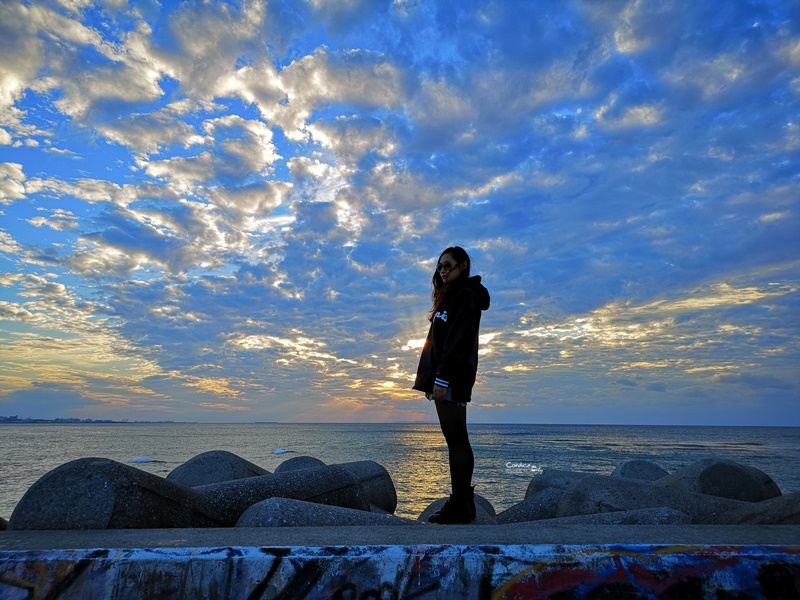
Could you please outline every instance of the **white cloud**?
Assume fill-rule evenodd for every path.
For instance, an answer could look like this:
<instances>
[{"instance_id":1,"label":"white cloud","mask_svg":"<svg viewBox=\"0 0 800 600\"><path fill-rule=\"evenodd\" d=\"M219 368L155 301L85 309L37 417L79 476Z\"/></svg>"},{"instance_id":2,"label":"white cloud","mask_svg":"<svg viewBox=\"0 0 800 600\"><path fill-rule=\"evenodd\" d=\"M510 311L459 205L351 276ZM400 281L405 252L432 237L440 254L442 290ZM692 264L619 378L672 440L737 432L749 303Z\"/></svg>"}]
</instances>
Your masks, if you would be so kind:
<instances>
[{"instance_id":1,"label":"white cloud","mask_svg":"<svg viewBox=\"0 0 800 600\"><path fill-rule=\"evenodd\" d=\"M285 182L269 181L258 185L239 188L216 188L208 192L208 199L225 214L231 215L233 227L250 229L257 228L257 224L267 217L279 206L284 203L292 188L292 184ZM250 226L245 225L249 222Z\"/></svg>"},{"instance_id":2,"label":"white cloud","mask_svg":"<svg viewBox=\"0 0 800 600\"><path fill-rule=\"evenodd\" d=\"M401 71L379 54L355 50L347 52L329 53L323 49L317 49L314 53L293 62L280 72L281 85L285 91L288 102L270 106L259 105L264 118L280 126L291 141L302 141L307 138L306 127L316 108L333 101L356 107L397 108L404 97L404 84Z\"/></svg>"},{"instance_id":3,"label":"white cloud","mask_svg":"<svg viewBox=\"0 0 800 600\"><path fill-rule=\"evenodd\" d=\"M32 18L32 10L20 3L5 2L0 5L0 110L8 109L18 100L44 63L44 44L36 34L36 26ZM19 122L19 117L13 121Z\"/></svg>"},{"instance_id":4,"label":"white cloud","mask_svg":"<svg viewBox=\"0 0 800 600\"><path fill-rule=\"evenodd\" d=\"M272 164L280 158L272 141L273 137L272 131L263 123L259 121L243 119L234 115L223 117L204 122L204 127L208 134L213 137L224 138L220 145L224 160L225 166L220 169L235 172L243 171L247 173L253 172L263 175L270 174Z\"/></svg>"},{"instance_id":5,"label":"white cloud","mask_svg":"<svg viewBox=\"0 0 800 600\"><path fill-rule=\"evenodd\" d=\"M21 164L8 162L4 163L0 163L0 204L8 204L14 201L24 199L26 190L25 185L26 178Z\"/></svg>"},{"instance_id":6,"label":"white cloud","mask_svg":"<svg viewBox=\"0 0 800 600\"><path fill-rule=\"evenodd\" d=\"M597 119L605 126L613 128L622 128L642 126L652 126L660 124L663 119L662 110L659 106L647 105L626 107L622 113L615 118L609 114L609 109L613 108L614 100L613 98L610 103L599 108L596 112Z\"/></svg>"},{"instance_id":7,"label":"white cloud","mask_svg":"<svg viewBox=\"0 0 800 600\"><path fill-rule=\"evenodd\" d=\"M155 100L161 96L163 92L159 85L161 73L147 64L134 62L123 65L105 66L85 70L81 73L74 73L58 81L57 85L64 93L63 97L55 101L54 105L65 114L79 120L87 118L92 111L115 113L117 103L143 103Z\"/></svg>"},{"instance_id":8,"label":"white cloud","mask_svg":"<svg viewBox=\"0 0 800 600\"><path fill-rule=\"evenodd\" d=\"M26 188L31 194L44 193L51 193L60 196L72 196L88 203L97 203L108 202L124 206L133 201L137 198L137 193L151 193L157 190L144 186L139 192L135 186L121 186L110 181L97 179L81 179L73 183L52 179L30 178L26 184ZM158 195L163 195L164 191L157 191Z\"/></svg>"},{"instance_id":9,"label":"white cloud","mask_svg":"<svg viewBox=\"0 0 800 600\"><path fill-rule=\"evenodd\" d=\"M49 218L45 217L35 217L27 221L36 227L41 227L45 226L58 231L73 229L78 227L78 216L69 211L55 208Z\"/></svg>"},{"instance_id":10,"label":"white cloud","mask_svg":"<svg viewBox=\"0 0 800 600\"><path fill-rule=\"evenodd\" d=\"M8 271L1 310L20 329L12 344L30 364L4 353L2 366L16 374L0 383L17 400L66 394L68 410L115 410L122 416L170 413L215 418L229 410L253 418L396 418L421 397L409 390L426 321L432 265L442 247L455 243L469 248L494 300L484 317L476 417L526 419L545 403L554 422L575 415L626 415L624 393L660 415L694 397L701 411L732 396L754 399L760 389L796 400L796 317L798 205L794 151L800 144L793 101L798 95L798 36L785 5L753 3L723 12L708 3L628 1L614 3L506 4L320 2L189 2L174 6L71 2L30 3L0 7L0 195L6 227L0 237Z\"/></svg>"},{"instance_id":11,"label":"white cloud","mask_svg":"<svg viewBox=\"0 0 800 600\"><path fill-rule=\"evenodd\" d=\"M202 137L198 136L194 129L179 117L180 115L168 110L161 110L143 114L135 114L125 118L117 118L115 121L99 125L97 131L110 141L116 142L129 147L139 154L158 154L166 147L174 144L186 147L202 142Z\"/></svg>"},{"instance_id":12,"label":"white cloud","mask_svg":"<svg viewBox=\"0 0 800 600\"><path fill-rule=\"evenodd\" d=\"M190 192L199 184L227 177L242 177L250 175L268 175L272 170L274 163L280 158L272 141L272 131L260 121L249 120L233 115L204 121L203 126L206 134L203 140L205 146L214 148L189 157L177 156L160 160L141 159L140 164L149 175L156 178L168 180L174 188L184 193Z\"/></svg>"},{"instance_id":13,"label":"white cloud","mask_svg":"<svg viewBox=\"0 0 800 600\"><path fill-rule=\"evenodd\" d=\"M364 155L373 152L382 158L389 158L398 147L398 142L385 124L376 119L364 119L357 116L347 117L340 116L333 120L324 121L319 120L309 125L308 129L314 141L324 147L333 150L339 159L349 164L356 162Z\"/></svg>"},{"instance_id":14,"label":"white cloud","mask_svg":"<svg viewBox=\"0 0 800 600\"><path fill-rule=\"evenodd\" d=\"M630 0L619 13L615 14L613 10L606 10L610 25L615 27L613 37L617 51L627 54L634 54L643 52L665 42L668 43L678 32L679 14L682 8L681 2L662 2L650 0Z\"/></svg>"}]
</instances>

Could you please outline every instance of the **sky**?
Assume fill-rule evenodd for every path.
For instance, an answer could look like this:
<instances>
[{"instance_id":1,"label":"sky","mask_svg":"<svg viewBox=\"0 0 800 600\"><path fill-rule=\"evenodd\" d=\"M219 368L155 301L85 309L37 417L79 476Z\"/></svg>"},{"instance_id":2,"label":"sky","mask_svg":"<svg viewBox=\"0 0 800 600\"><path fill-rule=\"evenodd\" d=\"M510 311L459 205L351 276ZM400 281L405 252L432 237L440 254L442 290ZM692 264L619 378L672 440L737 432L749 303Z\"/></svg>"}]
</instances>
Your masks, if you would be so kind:
<instances>
[{"instance_id":1,"label":"sky","mask_svg":"<svg viewBox=\"0 0 800 600\"><path fill-rule=\"evenodd\" d=\"M800 5L794 0L559 0L555 1L391 0L163 1L0 1L0 416L223 422L380 422L436 420L432 404L411 388L428 324L432 273L440 251L451 244L466 247L493 300L481 323L479 374L467 416L471 422L800 426Z\"/></svg>"}]
</instances>

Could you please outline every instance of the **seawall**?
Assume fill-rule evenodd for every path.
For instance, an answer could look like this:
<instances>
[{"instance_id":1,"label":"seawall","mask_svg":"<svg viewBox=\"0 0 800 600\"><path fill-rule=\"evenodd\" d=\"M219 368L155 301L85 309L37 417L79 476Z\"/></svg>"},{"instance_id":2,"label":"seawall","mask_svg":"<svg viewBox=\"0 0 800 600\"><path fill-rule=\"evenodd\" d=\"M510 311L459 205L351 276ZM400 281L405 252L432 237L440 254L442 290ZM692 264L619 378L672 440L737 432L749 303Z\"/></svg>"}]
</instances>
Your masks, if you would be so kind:
<instances>
[{"instance_id":1,"label":"seawall","mask_svg":"<svg viewBox=\"0 0 800 600\"><path fill-rule=\"evenodd\" d=\"M401 527L323 527L42 531L0 531L0 598L287 598L520 598L597 599L679 598L800 599L800 525L685 526L656 525L554 526L521 523L495 526L436 526L424 524Z\"/></svg>"}]
</instances>

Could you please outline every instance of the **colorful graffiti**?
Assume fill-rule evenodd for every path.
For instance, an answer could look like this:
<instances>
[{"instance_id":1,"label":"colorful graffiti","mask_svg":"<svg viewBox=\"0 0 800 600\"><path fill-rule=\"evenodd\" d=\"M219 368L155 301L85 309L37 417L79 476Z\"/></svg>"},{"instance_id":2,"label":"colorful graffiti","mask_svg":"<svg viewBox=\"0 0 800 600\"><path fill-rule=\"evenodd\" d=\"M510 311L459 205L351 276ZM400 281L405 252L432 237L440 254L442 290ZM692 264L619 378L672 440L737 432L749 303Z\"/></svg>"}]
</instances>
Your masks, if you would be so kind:
<instances>
[{"instance_id":1,"label":"colorful graffiti","mask_svg":"<svg viewBox=\"0 0 800 600\"><path fill-rule=\"evenodd\" d=\"M611 600L720 598L732 600L767 599L800 599L800 546L658 546L654 545L590 546L524 545L491 546L426 545L414 546L162 548L28 551L0 551L0 599L133 598L281 599L328 598L334 600L455 598L570 600L607 599Z\"/></svg>"}]
</instances>

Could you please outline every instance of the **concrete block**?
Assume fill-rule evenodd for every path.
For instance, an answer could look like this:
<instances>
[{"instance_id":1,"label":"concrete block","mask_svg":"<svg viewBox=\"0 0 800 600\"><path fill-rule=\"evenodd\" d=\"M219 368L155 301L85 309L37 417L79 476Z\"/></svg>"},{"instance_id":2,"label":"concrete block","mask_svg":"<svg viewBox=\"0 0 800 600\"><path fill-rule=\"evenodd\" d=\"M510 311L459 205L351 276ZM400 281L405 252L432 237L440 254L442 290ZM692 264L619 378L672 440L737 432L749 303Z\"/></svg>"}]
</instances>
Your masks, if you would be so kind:
<instances>
[{"instance_id":1,"label":"concrete block","mask_svg":"<svg viewBox=\"0 0 800 600\"><path fill-rule=\"evenodd\" d=\"M284 498L271 498L257 503L246 510L236 524L236 527L273 527L316 526L321 527L338 526L408 525L414 522L387 514L381 514Z\"/></svg>"},{"instance_id":2,"label":"concrete block","mask_svg":"<svg viewBox=\"0 0 800 600\"><path fill-rule=\"evenodd\" d=\"M752 524L771 525L775 524L788 525L800 525L800 491L745 506L736 510L730 516L732 523L743 524Z\"/></svg>"},{"instance_id":3,"label":"concrete block","mask_svg":"<svg viewBox=\"0 0 800 600\"><path fill-rule=\"evenodd\" d=\"M670 507L690 516L693 524L729 524L732 512L746 507L748 503L719 497L661 487L649 482L595 475L591 475L581 479L568 489L560 499L557 513L559 517L647 508Z\"/></svg>"},{"instance_id":4,"label":"concrete block","mask_svg":"<svg viewBox=\"0 0 800 600\"><path fill-rule=\"evenodd\" d=\"M170 481L191 487L264 475L269 474L269 471L230 452L221 450L205 452L196 456L177 467L167 475L166 479Z\"/></svg>"},{"instance_id":5,"label":"concrete block","mask_svg":"<svg viewBox=\"0 0 800 600\"><path fill-rule=\"evenodd\" d=\"M497 517L497 523L502 524L542 520L543 519L554 519L557 515L557 510L559 501L565 490L553 487L546 488L527 496L524 501L513 506L500 513Z\"/></svg>"},{"instance_id":6,"label":"concrete block","mask_svg":"<svg viewBox=\"0 0 800 600\"><path fill-rule=\"evenodd\" d=\"M691 517L683 512L666 507L651 508L581 515L548 519L537 521L543 526L586 525L682 525L691 523Z\"/></svg>"},{"instance_id":7,"label":"concrete block","mask_svg":"<svg viewBox=\"0 0 800 600\"><path fill-rule=\"evenodd\" d=\"M394 486L384 468L374 462L372 467L361 462L324 466L207 485L193 488L202 495L210 513L215 515L228 526L233 526L250 506L273 497L282 497L366 511L370 511L370 504L385 505L387 493L382 488L389 484L396 503ZM363 477L363 482L356 475Z\"/></svg>"},{"instance_id":8,"label":"concrete block","mask_svg":"<svg viewBox=\"0 0 800 600\"><path fill-rule=\"evenodd\" d=\"M547 488L555 488L565 490L577 481L590 474L583 472L575 472L557 469L553 469L545 468L540 474L533 477L530 482L526 491L526 499L538 492Z\"/></svg>"},{"instance_id":9,"label":"concrete block","mask_svg":"<svg viewBox=\"0 0 800 600\"><path fill-rule=\"evenodd\" d=\"M357 461L341 464L347 471L353 475L358 482L364 495L371 506L391 514L395 512L397 505L397 498L396 491L391 477L384 467L374 461Z\"/></svg>"},{"instance_id":10,"label":"concrete block","mask_svg":"<svg viewBox=\"0 0 800 600\"><path fill-rule=\"evenodd\" d=\"M471 523L475 525L492 525L497 524L494 508L489 501L479 494L474 495L476 510L476 519ZM419 516L417 520L427 523L430 516L444 505L448 498L441 498L431 503Z\"/></svg>"},{"instance_id":11,"label":"concrete block","mask_svg":"<svg viewBox=\"0 0 800 600\"><path fill-rule=\"evenodd\" d=\"M743 465L723 458L712 457L697 461L659 480L656 485L669 488L749 502L758 502L780 496L781 491L772 479L765 473L753 467Z\"/></svg>"},{"instance_id":12,"label":"concrete block","mask_svg":"<svg viewBox=\"0 0 800 600\"><path fill-rule=\"evenodd\" d=\"M69 462L49 472L32 485L17 505L9 521L9 530L45 529L116 529L206 527L220 527L223 523L211 513L206 511L203 497L195 490L127 465L103 458L85 458Z\"/></svg>"},{"instance_id":13,"label":"concrete block","mask_svg":"<svg viewBox=\"0 0 800 600\"><path fill-rule=\"evenodd\" d=\"M309 456L297 456L283 461L273 472L277 474L289 471L316 467L325 466L325 464L322 460Z\"/></svg>"},{"instance_id":14,"label":"concrete block","mask_svg":"<svg viewBox=\"0 0 800 600\"><path fill-rule=\"evenodd\" d=\"M660 479L669 475L668 471L659 465L653 462L644 460L631 460L619 466L612 472L611 476L616 477L648 481L655 481Z\"/></svg>"}]
</instances>

